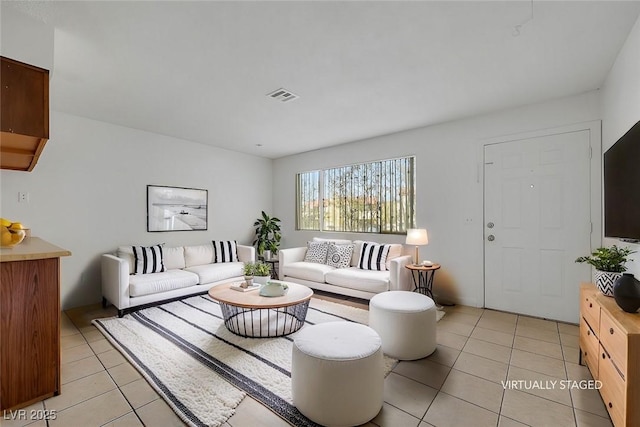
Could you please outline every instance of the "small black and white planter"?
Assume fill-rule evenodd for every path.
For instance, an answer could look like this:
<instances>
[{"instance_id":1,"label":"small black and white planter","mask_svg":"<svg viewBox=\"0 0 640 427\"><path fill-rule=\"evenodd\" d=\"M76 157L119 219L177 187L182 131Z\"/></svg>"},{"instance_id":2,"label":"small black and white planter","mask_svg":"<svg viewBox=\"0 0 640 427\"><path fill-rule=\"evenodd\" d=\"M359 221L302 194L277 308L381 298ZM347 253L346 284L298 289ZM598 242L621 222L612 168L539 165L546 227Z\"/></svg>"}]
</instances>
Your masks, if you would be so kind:
<instances>
[{"instance_id":1,"label":"small black and white planter","mask_svg":"<svg viewBox=\"0 0 640 427\"><path fill-rule=\"evenodd\" d=\"M623 273L613 272L608 272L599 270L595 270L594 276L596 285L598 289L602 294L606 296L613 297L613 288L615 280L620 277Z\"/></svg>"}]
</instances>

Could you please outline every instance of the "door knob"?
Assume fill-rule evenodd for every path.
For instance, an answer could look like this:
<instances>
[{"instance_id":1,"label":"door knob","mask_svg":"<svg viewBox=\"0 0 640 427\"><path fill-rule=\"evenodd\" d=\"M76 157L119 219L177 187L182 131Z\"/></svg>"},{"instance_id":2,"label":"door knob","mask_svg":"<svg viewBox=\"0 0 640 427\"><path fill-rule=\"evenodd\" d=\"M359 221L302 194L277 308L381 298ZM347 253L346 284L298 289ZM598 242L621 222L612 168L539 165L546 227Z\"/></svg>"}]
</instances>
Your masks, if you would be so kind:
<instances>
[{"instance_id":1,"label":"door knob","mask_svg":"<svg viewBox=\"0 0 640 427\"><path fill-rule=\"evenodd\" d=\"M493 235L489 235L487 238L487 240L491 242L495 240L495 236Z\"/></svg>"},{"instance_id":2,"label":"door knob","mask_svg":"<svg viewBox=\"0 0 640 427\"><path fill-rule=\"evenodd\" d=\"M488 228L492 228L494 227L494 223L493 222L489 222L488 224L487 222L487 226Z\"/></svg>"}]
</instances>

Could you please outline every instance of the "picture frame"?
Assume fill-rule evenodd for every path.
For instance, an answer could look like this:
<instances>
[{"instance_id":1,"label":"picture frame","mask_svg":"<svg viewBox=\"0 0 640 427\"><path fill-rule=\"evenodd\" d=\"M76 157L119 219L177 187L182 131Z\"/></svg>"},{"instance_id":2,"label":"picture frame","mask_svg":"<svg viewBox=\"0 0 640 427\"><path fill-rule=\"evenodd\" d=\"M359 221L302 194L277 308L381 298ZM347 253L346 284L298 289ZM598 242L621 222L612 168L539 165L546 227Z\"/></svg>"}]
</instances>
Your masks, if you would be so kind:
<instances>
[{"instance_id":1,"label":"picture frame","mask_svg":"<svg viewBox=\"0 0 640 427\"><path fill-rule=\"evenodd\" d=\"M208 229L208 190L192 188L154 185L147 185L147 232L187 231L202 231Z\"/></svg>"}]
</instances>

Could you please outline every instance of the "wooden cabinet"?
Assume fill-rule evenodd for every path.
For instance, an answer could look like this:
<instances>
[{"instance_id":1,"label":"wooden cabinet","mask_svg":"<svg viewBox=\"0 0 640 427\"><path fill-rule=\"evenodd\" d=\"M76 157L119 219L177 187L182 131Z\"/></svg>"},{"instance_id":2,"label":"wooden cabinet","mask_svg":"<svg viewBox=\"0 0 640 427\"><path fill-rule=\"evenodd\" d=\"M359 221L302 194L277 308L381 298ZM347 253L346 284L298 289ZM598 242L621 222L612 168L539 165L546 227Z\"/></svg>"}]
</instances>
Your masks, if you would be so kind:
<instances>
[{"instance_id":1,"label":"wooden cabinet","mask_svg":"<svg viewBox=\"0 0 640 427\"><path fill-rule=\"evenodd\" d=\"M594 378L601 382L600 393L615 427L640 425L640 314L626 313L620 309L613 298L602 295L592 284L582 284L580 294L580 340L581 362L587 365Z\"/></svg>"},{"instance_id":2,"label":"wooden cabinet","mask_svg":"<svg viewBox=\"0 0 640 427\"><path fill-rule=\"evenodd\" d=\"M0 249L0 344L0 410L17 409L60 393L60 256L71 255L68 251L57 247L37 238L30 238L13 249Z\"/></svg>"},{"instance_id":3,"label":"wooden cabinet","mask_svg":"<svg viewBox=\"0 0 640 427\"><path fill-rule=\"evenodd\" d=\"M23 170L29 171L33 169L49 137L49 72L43 69L6 58L0 56L0 91L2 108L0 110L0 167L4 169Z\"/></svg>"}]
</instances>

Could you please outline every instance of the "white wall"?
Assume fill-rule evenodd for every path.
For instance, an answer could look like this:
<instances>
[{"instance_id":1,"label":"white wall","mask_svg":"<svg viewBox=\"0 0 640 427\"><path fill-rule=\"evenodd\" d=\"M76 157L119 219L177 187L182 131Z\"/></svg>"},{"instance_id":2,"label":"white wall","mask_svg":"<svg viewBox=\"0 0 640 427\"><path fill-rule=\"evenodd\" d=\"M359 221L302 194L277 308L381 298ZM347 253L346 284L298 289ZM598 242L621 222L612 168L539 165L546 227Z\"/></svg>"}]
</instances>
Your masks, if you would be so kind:
<instances>
[{"instance_id":1,"label":"white wall","mask_svg":"<svg viewBox=\"0 0 640 427\"><path fill-rule=\"evenodd\" d=\"M605 82L602 92L602 114L603 152L609 148L640 119L640 18L630 33L614 64ZM632 257L634 261L627 264L629 272L640 278L640 245L624 243L613 239L605 239L604 243L608 246L614 244L621 246L627 246L637 251ZM638 192L638 187L628 190Z\"/></svg>"},{"instance_id":2,"label":"white wall","mask_svg":"<svg viewBox=\"0 0 640 427\"><path fill-rule=\"evenodd\" d=\"M415 154L417 161L417 226L428 228L430 244L421 248L421 258L439 262L444 266L436 275L434 290L437 297L472 306L482 306L484 302L483 275L483 194L481 174L481 156L483 143L495 137L551 128L599 119L599 94L595 92L447 123L379 137L280 159L274 161L274 212L283 222L283 247L304 245L308 239L319 233L295 231L295 176L297 172L367 161ZM345 234L347 238L362 238L387 242L404 243L404 236L388 236ZM598 193L594 200L601 199Z\"/></svg>"},{"instance_id":3,"label":"white wall","mask_svg":"<svg viewBox=\"0 0 640 427\"><path fill-rule=\"evenodd\" d=\"M101 297L100 254L116 250L117 245L165 243L171 245L204 243L213 239L235 239L244 244L251 244L254 230L253 223L262 209L271 211L271 160L215 148L204 145L87 119L53 111L51 117L50 138L33 172L0 171L0 216L22 222L32 229L32 234L71 251L74 255L62 259L61 298L63 309L99 302ZM208 230L155 233L146 232L146 188L148 184L164 185L207 189L209 201ZM18 203L18 191L30 193L30 203Z\"/></svg>"}]
</instances>

